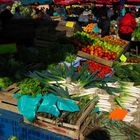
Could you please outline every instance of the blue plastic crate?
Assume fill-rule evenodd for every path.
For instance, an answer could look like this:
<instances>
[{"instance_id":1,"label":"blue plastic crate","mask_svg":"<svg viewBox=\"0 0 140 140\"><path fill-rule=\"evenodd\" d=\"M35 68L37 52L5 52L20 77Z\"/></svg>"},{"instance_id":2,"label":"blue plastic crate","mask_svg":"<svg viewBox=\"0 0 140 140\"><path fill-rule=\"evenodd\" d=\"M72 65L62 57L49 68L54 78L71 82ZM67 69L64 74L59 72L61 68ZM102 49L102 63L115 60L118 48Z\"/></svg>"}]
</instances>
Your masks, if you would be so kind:
<instances>
[{"instance_id":1,"label":"blue plastic crate","mask_svg":"<svg viewBox=\"0 0 140 140\"><path fill-rule=\"evenodd\" d=\"M23 119L22 115L17 114L12 112L1 109L0 110L0 140L8 140L9 137L13 135L14 136L15 136L21 140L71 140L73 139L54 133L40 128L27 124L26 125L23 121Z\"/></svg>"}]
</instances>

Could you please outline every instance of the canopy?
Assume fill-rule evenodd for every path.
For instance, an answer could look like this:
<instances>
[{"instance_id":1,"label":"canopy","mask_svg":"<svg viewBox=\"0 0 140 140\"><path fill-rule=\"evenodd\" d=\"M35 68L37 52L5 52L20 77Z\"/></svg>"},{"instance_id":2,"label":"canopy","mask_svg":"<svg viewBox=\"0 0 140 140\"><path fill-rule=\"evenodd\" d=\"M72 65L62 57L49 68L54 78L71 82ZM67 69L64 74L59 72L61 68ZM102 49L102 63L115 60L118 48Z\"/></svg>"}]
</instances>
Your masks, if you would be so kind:
<instances>
[{"instance_id":1,"label":"canopy","mask_svg":"<svg viewBox=\"0 0 140 140\"><path fill-rule=\"evenodd\" d=\"M64 5L69 5L77 3L83 4L86 3L102 3L103 5L103 3L107 4L111 4L113 2L118 2L121 0L54 0L54 3Z\"/></svg>"},{"instance_id":2,"label":"canopy","mask_svg":"<svg viewBox=\"0 0 140 140\"><path fill-rule=\"evenodd\" d=\"M140 0L127 0L127 2L139 2L140 4Z\"/></svg>"},{"instance_id":3,"label":"canopy","mask_svg":"<svg viewBox=\"0 0 140 140\"><path fill-rule=\"evenodd\" d=\"M57 4L64 5L69 5L74 4L80 2L80 0L55 0L53 1Z\"/></svg>"},{"instance_id":4,"label":"canopy","mask_svg":"<svg viewBox=\"0 0 140 140\"><path fill-rule=\"evenodd\" d=\"M0 3L9 3L15 1L13 0L0 0Z\"/></svg>"}]
</instances>

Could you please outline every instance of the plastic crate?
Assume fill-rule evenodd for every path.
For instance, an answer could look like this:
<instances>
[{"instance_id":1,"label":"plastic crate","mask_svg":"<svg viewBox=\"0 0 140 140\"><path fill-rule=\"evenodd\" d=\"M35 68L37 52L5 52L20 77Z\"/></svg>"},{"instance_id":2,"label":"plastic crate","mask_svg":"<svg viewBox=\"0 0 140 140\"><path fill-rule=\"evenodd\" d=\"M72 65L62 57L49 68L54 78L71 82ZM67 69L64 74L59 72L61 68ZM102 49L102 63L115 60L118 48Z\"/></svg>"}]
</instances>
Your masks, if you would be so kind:
<instances>
[{"instance_id":1,"label":"plastic crate","mask_svg":"<svg viewBox=\"0 0 140 140\"><path fill-rule=\"evenodd\" d=\"M23 117L20 115L10 111L5 111L7 110L0 109L0 140L8 140L9 137L13 135L14 136L15 136L21 140L71 140L73 139L57 134L54 133L37 127L27 124L23 122Z\"/></svg>"}]
</instances>

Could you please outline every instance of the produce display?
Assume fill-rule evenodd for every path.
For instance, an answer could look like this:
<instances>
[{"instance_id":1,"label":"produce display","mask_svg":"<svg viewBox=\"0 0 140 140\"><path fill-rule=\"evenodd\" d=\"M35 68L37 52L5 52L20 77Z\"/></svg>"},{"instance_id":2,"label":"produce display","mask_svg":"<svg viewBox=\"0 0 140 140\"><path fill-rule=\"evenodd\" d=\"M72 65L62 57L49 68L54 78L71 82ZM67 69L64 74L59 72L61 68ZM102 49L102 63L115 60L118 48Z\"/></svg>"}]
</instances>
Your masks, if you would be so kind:
<instances>
[{"instance_id":1,"label":"produce display","mask_svg":"<svg viewBox=\"0 0 140 140\"><path fill-rule=\"evenodd\" d=\"M29 8L26 6L22 5L22 3L18 1L14 1L13 6L12 4L12 9L11 10L12 14L15 14L15 9L18 7L20 10L21 15L24 16L30 16L31 14L30 8Z\"/></svg>"},{"instance_id":2,"label":"produce display","mask_svg":"<svg viewBox=\"0 0 140 140\"><path fill-rule=\"evenodd\" d=\"M76 124L77 120L79 119L89 106L90 104L90 103L94 102L96 103L98 98L96 97L94 98L90 97L92 98L84 97L80 98L79 96L79 100L77 97L76 99L78 103L79 101L78 106L80 110L79 112L72 112L74 113L66 111L61 111L61 115L59 117L55 117L54 115L47 113L40 113L36 114L39 116L43 116L44 118L53 119L51 120L56 120L58 124L59 122L60 126L63 126L62 123L68 123L72 125Z\"/></svg>"},{"instance_id":3,"label":"produce display","mask_svg":"<svg viewBox=\"0 0 140 140\"><path fill-rule=\"evenodd\" d=\"M140 41L140 27L137 27L134 31L132 35L134 38L134 40Z\"/></svg>"},{"instance_id":4,"label":"produce display","mask_svg":"<svg viewBox=\"0 0 140 140\"><path fill-rule=\"evenodd\" d=\"M88 33L92 33L93 32L93 28L98 24L95 23L91 23L87 25L88 26L83 27L83 30Z\"/></svg>"},{"instance_id":5,"label":"produce display","mask_svg":"<svg viewBox=\"0 0 140 140\"><path fill-rule=\"evenodd\" d=\"M122 65L118 63L114 64L114 72L115 70L114 77L115 77L119 80L124 81L129 81L133 82L138 83L140 82L140 77L139 79L140 75L140 65L138 64L132 64Z\"/></svg>"},{"instance_id":6,"label":"produce display","mask_svg":"<svg viewBox=\"0 0 140 140\"><path fill-rule=\"evenodd\" d=\"M96 46L100 46L102 47L106 50L112 52L116 52L117 56L120 55L120 54L123 50L124 48L122 47L125 47L119 44L121 43L115 42L112 44L111 44L107 42L102 40L102 39L95 37L83 32L78 32L75 34L75 38L77 39L76 46L77 44L79 48L84 48L85 46L85 44L94 46L98 45Z\"/></svg>"},{"instance_id":7,"label":"produce display","mask_svg":"<svg viewBox=\"0 0 140 140\"><path fill-rule=\"evenodd\" d=\"M140 23L140 17L137 17L136 19L137 27L139 27Z\"/></svg>"},{"instance_id":8,"label":"produce display","mask_svg":"<svg viewBox=\"0 0 140 140\"><path fill-rule=\"evenodd\" d=\"M77 73L75 68L61 65L55 66L48 70L40 72L36 71L32 73L30 73L30 77L31 77L44 83L48 84L48 89L46 93L46 94L51 93L62 98L67 98L67 100L71 99L77 101L75 102L79 102L78 106L80 110L79 112L72 112L74 113L62 111L58 118L52 114L46 113L38 113L38 115L47 118L58 121L56 123L60 123L60 127L62 122L73 124L75 124L77 119L79 118L91 102L95 102L95 106L93 109L94 112L91 112L88 116L88 122L93 122L87 124L91 127L95 121L97 116L99 116L98 117L103 115L103 118L106 118L106 123L101 123L102 121L98 124L98 126L103 127L107 123L116 122L115 124L120 126L122 127L127 126L128 128L126 133L124 132L120 132L121 135L124 134L128 133L127 137L131 137L132 133L135 138L139 137L139 131L136 129L132 130L130 136L128 132L132 125L135 119L135 113L137 112L138 106L138 101L140 98L140 89L132 84L120 82L113 83L104 78L103 79L99 79L95 76L97 72L96 71L90 75L88 71L88 66L85 64L78 73ZM106 115L109 115L117 107L124 109L129 111L128 112L127 114L124 118L122 123L122 120L114 120L106 117ZM116 126L110 126L109 132L113 138L113 128ZM135 133L135 130L137 130L137 133ZM94 122L93 118L95 118Z\"/></svg>"},{"instance_id":9,"label":"produce display","mask_svg":"<svg viewBox=\"0 0 140 140\"><path fill-rule=\"evenodd\" d=\"M117 57L117 53L115 52L110 52L105 49L102 47L97 45L95 46L91 46L87 45L89 46L82 48L82 51L87 53L91 55L94 55L101 58L108 60L115 60Z\"/></svg>"},{"instance_id":10,"label":"produce display","mask_svg":"<svg viewBox=\"0 0 140 140\"><path fill-rule=\"evenodd\" d=\"M40 84L42 83L37 80L35 80L28 78L27 78L22 81L18 83L19 89L20 89L18 93L22 95L29 94L27 95L35 96L39 93L41 93L45 92L45 86L42 84Z\"/></svg>"},{"instance_id":11,"label":"produce display","mask_svg":"<svg viewBox=\"0 0 140 140\"><path fill-rule=\"evenodd\" d=\"M140 63L140 58L132 57L128 57L127 59L127 63Z\"/></svg>"},{"instance_id":12,"label":"produce display","mask_svg":"<svg viewBox=\"0 0 140 140\"><path fill-rule=\"evenodd\" d=\"M86 64L82 65L81 69L77 73L77 68L76 68L72 66L62 65L61 64L56 66L50 67L51 68L45 71L40 72L36 71L30 74L29 76L34 79L36 79L42 82L47 85L48 89L48 91L54 92L55 91L58 96L62 96L62 97L66 96L67 98L70 97L66 95L68 95L65 91L63 95L61 91L61 95L58 90L59 89L55 90L55 84L61 85L62 88L67 88L70 96L77 94L82 96L84 94L88 94L88 91L91 91L91 93L95 91L95 89L93 88L86 89L87 86L90 87L90 85L98 84L100 83L101 85L104 84L104 79L99 79L101 78L96 77L96 73L97 75L98 71L93 72L93 69L91 73L89 73L89 70L90 66L87 62ZM110 80L109 78L108 80Z\"/></svg>"},{"instance_id":13,"label":"produce display","mask_svg":"<svg viewBox=\"0 0 140 140\"><path fill-rule=\"evenodd\" d=\"M113 44L111 45L115 44L113 45L117 44L121 46L123 46L127 45L127 41L123 40L110 36L106 36L103 38L101 39L107 42Z\"/></svg>"},{"instance_id":14,"label":"produce display","mask_svg":"<svg viewBox=\"0 0 140 140\"><path fill-rule=\"evenodd\" d=\"M121 63L117 62L120 56L126 48L128 44L126 41L109 36L102 38L95 34L88 34L93 30L94 24L90 24L83 28L85 32L76 32L72 41L68 39L65 43L64 38L60 38L60 34L58 32L58 37L49 38L44 35L44 30L42 29L38 34L36 38L36 46L44 46L39 48L28 48L29 52L28 57L24 55L25 61L19 54L19 59L17 62L18 55L13 59L13 55L3 58L1 55L0 72L3 76L0 77L0 86L1 90L16 82L19 89L17 93L18 107L20 113L28 120L35 123L39 117L49 120L51 125L58 126L64 128L68 125L72 127L76 125L79 118L88 110L88 112L83 120L83 126L79 128L83 131L83 135L86 136L87 132L85 132L91 128L95 130L99 128L103 129L109 133L111 140L139 140L140 136L140 129L136 127L136 123L139 123L138 115L139 111L140 101L140 65L138 59L133 56L127 59L126 63ZM90 60L77 57L77 51L83 52L92 56L104 59L104 61L110 61L114 64L110 67ZM35 68L39 61L43 66L43 68ZM122 113L112 114L117 110L126 112L122 115ZM32 62L36 64L32 69ZM30 110L30 115L26 114ZM74 46L70 44L73 41ZM128 63L137 63L135 64L126 64ZM81 60L77 62L77 58ZM26 105L30 103L30 107ZM45 48L46 44L49 45ZM23 59L23 62L20 61Z\"/></svg>"},{"instance_id":15,"label":"produce display","mask_svg":"<svg viewBox=\"0 0 140 140\"><path fill-rule=\"evenodd\" d=\"M6 77L0 77L0 89L3 88L3 89L11 85L12 84L12 80L10 78Z\"/></svg>"},{"instance_id":16,"label":"produce display","mask_svg":"<svg viewBox=\"0 0 140 140\"><path fill-rule=\"evenodd\" d=\"M104 66L106 65L99 64L93 61L88 61L90 62L86 61L81 61L81 65L77 67L77 71L79 72L82 68L81 67L87 63L88 63L88 69L90 73L93 73L97 71L98 73L95 75L100 78L104 78L108 76L110 76L113 71L109 66Z\"/></svg>"}]
</instances>

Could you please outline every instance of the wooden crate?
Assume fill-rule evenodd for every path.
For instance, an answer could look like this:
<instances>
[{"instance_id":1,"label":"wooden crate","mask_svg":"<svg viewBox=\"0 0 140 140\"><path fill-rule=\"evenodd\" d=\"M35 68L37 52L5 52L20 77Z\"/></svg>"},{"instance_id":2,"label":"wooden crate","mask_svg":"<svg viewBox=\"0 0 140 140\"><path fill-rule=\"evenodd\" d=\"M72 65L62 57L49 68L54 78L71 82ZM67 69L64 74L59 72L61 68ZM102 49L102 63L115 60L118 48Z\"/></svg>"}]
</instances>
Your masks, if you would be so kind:
<instances>
[{"instance_id":1,"label":"wooden crate","mask_svg":"<svg viewBox=\"0 0 140 140\"><path fill-rule=\"evenodd\" d=\"M63 21L64 19L64 17L62 16L51 16L51 19L55 21Z\"/></svg>"},{"instance_id":2,"label":"wooden crate","mask_svg":"<svg viewBox=\"0 0 140 140\"><path fill-rule=\"evenodd\" d=\"M17 108L17 101L14 97L13 99L13 94L19 90L19 89L15 83L13 84L4 90L2 91L0 91L0 108L7 110L9 110L16 113L20 113L19 112Z\"/></svg>"},{"instance_id":3,"label":"wooden crate","mask_svg":"<svg viewBox=\"0 0 140 140\"><path fill-rule=\"evenodd\" d=\"M78 51L77 55L84 58L91 60L93 60L98 63L99 63L112 67L113 63L113 61L106 60L98 57L94 55L91 55L87 53L80 51Z\"/></svg>"},{"instance_id":4,"label":"wooden crate","mask_svg":"<svg viewBox=\"0 0 140 140\"><path fill-rule=\"evenodd\" d=\"M138 99L138 104L137 111L134 116L135 117L135 121L132 122L132 124L139 128L140 128L140 108L139 110L140 106L140 99ZM140 86L136 86L139 88L140 88Z\"/></svg>"},{"instance_id":5,"label":"wooden crate","mask_svg":"<svg viewBox=\"0 0 140 140\"><path fill-rule=\"evenodd\" d=\"M140 128L140 109L139 111L140 105L140 101L139 99L139 103L137 112L134 117L135 117L135 121L131 123L134 125L139 128Z\"/></svg>"},{"instance_id":6,"label":"wooden crate","mask_svg":"<svg viewBox=\"0 0 140 140\"><path fill-rule=\"evenodd\" d=\"M73 139L77 140L81 139L80 138L81 133L80 135L81 130L84 125L84 122L90 112L93 110L95 103L91 103L86 110L80 117L77 121L76 124L61 123L61 125L59 122L58 124L56 120L49 119L38 115L36 116L36 120L32 123L27 120L24 117L24 122L32 125L41 128L48 130L55 133L69 137ZM0 108L14 112L19 114L19 112L17 106L17 100L13 98L13 93L17 92L19 89L16 84L14 84L10 86L3 91L0 91Z\"/></svg>"},{"instance_id":7,"label":"wooden crate","mask_svg":"<svg viewBox=\"0 0 140 140\"><path fill-rule=\"evenodd\" d=\"M115 40L106 40L106 37L102 37L104 38L101 38L101 40L113 45L115 43L117 43L123 47L121 48L125 48L125 47L129 42L121 39L119 38L116 39L122 43L119 43ZM121 42L126 42L126 44L125 44ZM114 38L113 36L112 38Z\"/></svg>"},{"instance_id":8,"label":"wooden crate","mask_svg":"<svg viewBox=\"0 0 140 140\"><path fill-rule=\"evenodd\" d=\"M77 55L84 58L95 61L95 62L105 65L112 67L114 61L119 61L120 56L124 53L126 52L129 47L129 45L127 44L117 57L117 59L113 60L106 60L102 58L98 57L94 55L91 55L87 53L80 51L78 51Z\"/></svg>"},{"instance_id":9,"label":"wooden crate","mask_svg":"<svg viewBox=\"0 0 140 140\"><path fill-rule=\"evenodd\" d=\"M66 123L57 123L57 121L55 120L53 120L39 116L35 117L37 118L35 122L33 123L35 127L36 126L47 130L49 130L55 133L69 137L76 140L80 140L79 139L81 135L81 129L83 128L85 119L86 119L89 113L93 110L95 103L91 103L87 109L77 121L75 125ZM25 121L25 122L31 124L31 123L26 120Z\"/></svg>"}]
</instances>

